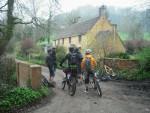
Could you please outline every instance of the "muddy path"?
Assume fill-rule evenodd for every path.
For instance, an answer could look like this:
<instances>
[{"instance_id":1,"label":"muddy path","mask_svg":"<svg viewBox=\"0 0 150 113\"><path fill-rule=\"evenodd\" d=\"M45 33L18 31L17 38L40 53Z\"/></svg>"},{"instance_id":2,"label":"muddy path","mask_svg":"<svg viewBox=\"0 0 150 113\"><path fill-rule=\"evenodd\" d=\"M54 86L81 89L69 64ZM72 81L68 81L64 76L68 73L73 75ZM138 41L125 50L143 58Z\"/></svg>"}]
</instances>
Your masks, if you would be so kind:
<instances>
[{"instance_id":1,"label":"muddy path","mask_svg":"<svg viewBox=\"0 0 150 113\"><path fill-rule=\"evenodd\" d=\"M150 113L150 96L148 91L144 91L135 89L129 86L133 83L129 82L110 82L112 81L106 82L101 82L101 86L103 94L102 98L98 97L96 92L92 89L90 89L88 94L84 92L84 85L78 85L76 94L72 97L68 95L67 88L63 91L61 88L61 82L63 74L63 72L59 70L57 70L55 81L57 82L57 85L55 89L54 87L54 91L56 94L52 100L51 102L44 106L33 111L32 113ZM45 68L43 68L43 73L47 78L48 76L48 70Z\"/></svg>"}]
</instances>

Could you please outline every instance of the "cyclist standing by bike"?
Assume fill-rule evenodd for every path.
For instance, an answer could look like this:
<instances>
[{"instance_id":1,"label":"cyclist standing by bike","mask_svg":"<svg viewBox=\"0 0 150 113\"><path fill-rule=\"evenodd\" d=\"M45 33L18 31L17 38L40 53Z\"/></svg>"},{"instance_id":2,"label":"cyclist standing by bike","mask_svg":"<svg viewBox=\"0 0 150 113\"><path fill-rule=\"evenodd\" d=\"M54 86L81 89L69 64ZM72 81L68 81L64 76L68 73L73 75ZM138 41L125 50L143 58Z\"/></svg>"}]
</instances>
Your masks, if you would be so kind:
<instances>
[{"instance_id":1,"label":"cyclist standing by bike","mask_svg":"<svg viewBox=\"0 0 150 113\"><path fill-rule=\"evenodd\" d=\"M85 76L85 92L88 92L88 87L90 74L91 75L95 76L94 75L94 71L96 66L96 62L95 58L91 55L91 49L87 49L85 53L85 55L81 63L81 68L84 73L86 73Z\"/></svg>"}]
</instances>

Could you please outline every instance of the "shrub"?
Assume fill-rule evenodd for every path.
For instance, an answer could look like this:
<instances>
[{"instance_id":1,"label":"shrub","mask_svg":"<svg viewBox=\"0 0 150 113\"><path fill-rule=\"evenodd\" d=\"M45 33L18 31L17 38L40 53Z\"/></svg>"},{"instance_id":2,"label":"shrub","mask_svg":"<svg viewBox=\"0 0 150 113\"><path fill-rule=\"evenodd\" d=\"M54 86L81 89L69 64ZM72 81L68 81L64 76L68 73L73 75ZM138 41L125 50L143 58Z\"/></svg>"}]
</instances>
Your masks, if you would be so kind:
<instances>
[{"instance_id":1,"label":"shrub","mask_svg":"<svg viewBox=\"0 0 150 113\"><path fill-rule=\"evenodd\" d=\"M27 56L29 53L32 48L33 50L34 45L33 40L30 38L24 38L26 39L22 40L21 45L21 53Z\"/></svg>"},{"instance_id":2,"label":"shrub","mask_svg":"<svg viewBox=\"0 0 150 113\"><path fill-rule=\"evenodd\" d=\"M0 57L0 102L3 98L3 95L4 97L6 93L15 86L16 86L16 81L15 66L15 59L11 56L7 55L3 55L5 56Z\"/></svg>"},{"instance_id":3,"label":"shrub","mask_svg":"<svg viewBox=\"0 0 150 113\"><path fill-rule=\"evenodd\" d=\"M0 102L3 98L13 87L7 84L5 84L1 83L0 86Z\"/></svg>"},{"instance_id":4,"label":"shrub","mask_svg":"<svg viewBox=\"0 0 150 113\"><path fill-rule=\"evenodd\" d=\"M43 49L37 46L36 46L32 49L32 53L28 54L27 57L24 53L23 55L19 50L18 53L16 55L17 59L23 60L26 61L33 63L42 65L46 63L45 62L46 53L42 50Z\"/></svg>"},{"instance_id":5,"label":"shrub","mask_svg":"<svg viewBox=\"0 0 150 113\"><path fill-rule=\"evenodd\" d=\"M15 65L15 60L12 56L6 55L4 57L3 55L0 59L0 76L1 80L0 78L0 83L12 85L15 85L16 83L15 68L16 63Z\"/></svg>"},{"instance_id":6,"label":"shrub","mask_svg":"<svg viewBox=\"0 0 150 113\"><path fill-rule=\"evenodd\" d=\"M139 60L140 63L140 67L136 69L125 70L121 71L121 74L120 74L124 79L131 80L141 80L150 79L150 47L146 48L144 48L134 56Z\"/></svg>"},{"instance_id":7,"label":"shrub","mask_svg":"<svg viewBox=\"0 0 150 113\"><path fill-rule=\"evenodd\" d=\"M125 69L127 70L123 70L119 72L120 74L119 73L120 77L121 78L127 80L141 80L150 79L150 74L144 71L137 69L131 69L133 70Z\"/></svg>"},{"instance_id":8,"label":"shrub","mask_svg":"<svg viewBox=\"0 0 150 113\"><path fill-rule=\"evenodd\" d=\"M113 53L111 54L110 54L106 57L115 58L128 59L129 59L129 55L126 53Z\"/></svg>"},{"instance_id":9,"label":"shrub","mask_svg":"<svg viewBox=\"0 0 150 113\"><path fill-rule=\"evenodd\" d=\"M15 109L26 105L37 100L38 98L39 100L42 96L39 92L35 91L31 90L33 89L25 88L14 88L14 89L7 93L6 96L5 95L3 99L0 103L0 111L3 112L7 112L7 111Z\"/></svg>"},{"instance_id":10,"label":"shrub","mask_svg":"<svg viewBox=\"0 0 150 113\"><path fill-rule=\"evenodd\" d=\"M131 39L133 40L128 40L125 42L125 46L128 53L131 54L138 52L141 50L143 49L141 48L148 47L150 46L150 41L141 39Z\"/></svg>"},{"instance_id":11,"label":"shrub","mask_svg":"<svg viewBox=\"0 0 150 113\"><path fill-rule=\"evenodd\" d=\"M141 69L142 70L148 72L150 72L150 47L146 47L148 48L143 48L141 52L140 50L140 52L136 54L136 58L140 61Z\"/></svg>"}]
</instances>

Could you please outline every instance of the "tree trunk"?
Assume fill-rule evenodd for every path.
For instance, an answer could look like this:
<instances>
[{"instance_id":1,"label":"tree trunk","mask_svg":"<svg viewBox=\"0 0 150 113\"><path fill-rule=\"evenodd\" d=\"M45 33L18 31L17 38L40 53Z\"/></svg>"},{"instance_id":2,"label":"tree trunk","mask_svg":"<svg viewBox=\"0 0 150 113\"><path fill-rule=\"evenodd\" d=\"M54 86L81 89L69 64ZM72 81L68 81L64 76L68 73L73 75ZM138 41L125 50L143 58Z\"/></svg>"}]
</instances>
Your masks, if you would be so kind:
<instances>
[{"instance_id":1,"label":"tree trunk","mask_svg":"<svg viewBox=\"0 0 150 113\"><path fill-rule=\"evenodd\" d=\"M7 11L8 9L7 14L7 22L6 29L5 30L3 39L0 44L0 56L4 53L7 45L13 35L14 23L13 11L14 9L14 0L8 0L8 7Z\"/></svg>"},{"instance_id":2,"label":"tree trunk","mask_svg":"<svg viewBox=\"0 0 150 113\"><path fill-rule=\"evenodd\" d=\"M14 9L14 0L8 0L8 6L7 19L7 23L6 36L5 38L8 40L10 40L13 35L14 23L13 11Z\"/></svg>"}]
</instances>

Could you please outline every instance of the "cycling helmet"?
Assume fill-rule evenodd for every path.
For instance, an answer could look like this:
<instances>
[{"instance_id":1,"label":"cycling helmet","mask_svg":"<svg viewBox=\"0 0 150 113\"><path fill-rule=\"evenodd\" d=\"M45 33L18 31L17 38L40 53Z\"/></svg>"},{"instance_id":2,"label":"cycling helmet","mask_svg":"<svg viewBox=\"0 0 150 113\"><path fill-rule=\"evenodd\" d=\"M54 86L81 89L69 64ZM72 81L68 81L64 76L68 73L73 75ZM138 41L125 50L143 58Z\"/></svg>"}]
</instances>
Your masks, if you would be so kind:
<instances>
[{"instance_id":1,"label":"cycling helmet","mask_svg":"<svg viewBox=\"0 0 150 113\"><path fill-rule=\"evenodd\" d=\"M85 55L86 54L90 54L92 52L91 49L86 49Z\"/></svg>"},{"instance_id":2,"label":"cycling helmet","mask_svg":"<svg viewBox=\"0 0 150 113\"><path fill-rule=\"evenodd\" d=\"M73 52L75 49L76 48L72 45L70 45L69 48L69 52Z\"/></svg>"},{"instance_id":3,"label":"cycling helmet","mask_svg":"<svg viewBox=\"0 0 150 113\"><path fill-rule=\"evenodd\" d=\"M55 50L56 48L57 47L52 47L52 50Z\"/></svg>"},{"instance_id":4,"label":"cycling helmet","mask_svg":"<svg viewBox=\"0 0 150 113\"><path fill-rule=\"evenodd\" d=\"M49 53L53 50L50 48L49 48L47 49L47 53Z\"/></svg>"}]
</instances>

